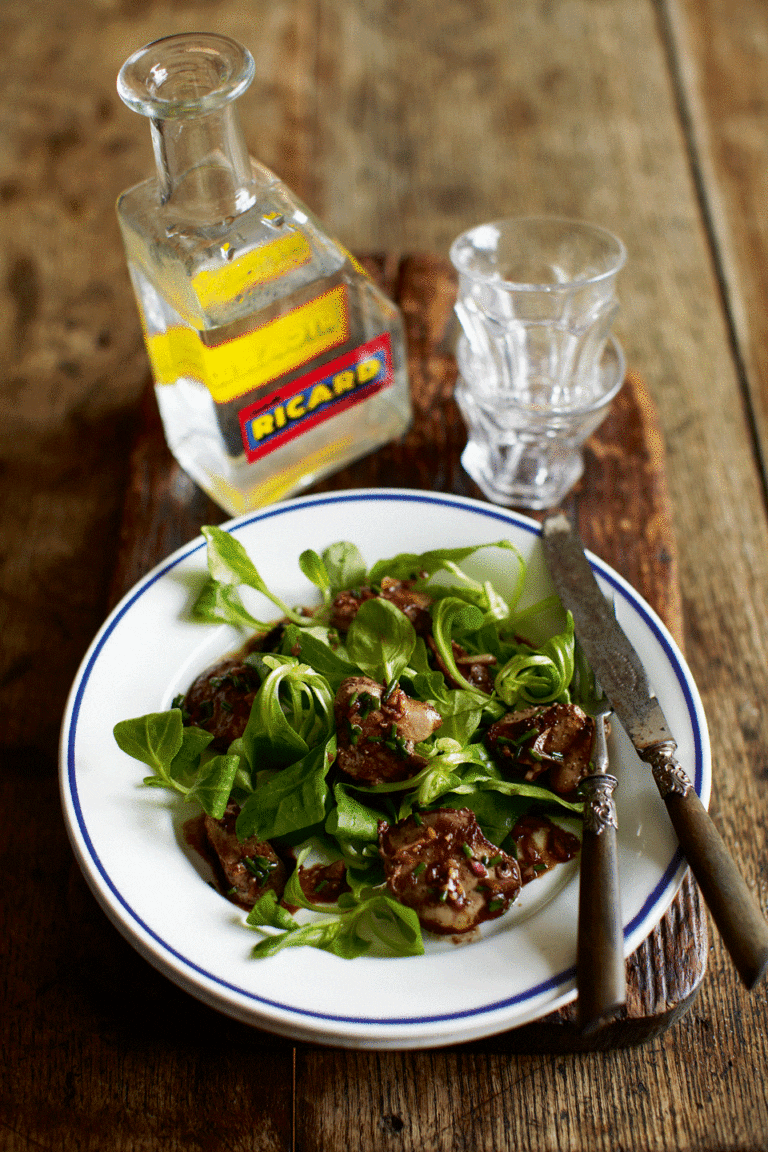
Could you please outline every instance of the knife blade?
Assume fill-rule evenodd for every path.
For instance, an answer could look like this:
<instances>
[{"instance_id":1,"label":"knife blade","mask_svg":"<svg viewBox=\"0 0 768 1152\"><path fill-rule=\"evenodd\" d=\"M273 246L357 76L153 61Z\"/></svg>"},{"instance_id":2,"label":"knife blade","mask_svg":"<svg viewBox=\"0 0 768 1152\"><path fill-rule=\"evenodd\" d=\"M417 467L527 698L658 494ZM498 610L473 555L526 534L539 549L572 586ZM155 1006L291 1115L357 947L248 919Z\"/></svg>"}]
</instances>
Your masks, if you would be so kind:
<instances>
[{"instance_id":1,"label":"knife blade","mask_svg":"<svg viewBox=\"0 0 768 1152\"><path fill-rule=\"evenodd\" d=\"M613 609L600 588L572 524L562 512L546 515L542 527L542 542L545 561L563 605L573 616L575 633L591 667L641 759L649 764L682 848L713 919L745 986L754 988L768 971L768 923L684 770L675 757L677 745L639 657L614 615Z\"/></svg>"}]
</instances>

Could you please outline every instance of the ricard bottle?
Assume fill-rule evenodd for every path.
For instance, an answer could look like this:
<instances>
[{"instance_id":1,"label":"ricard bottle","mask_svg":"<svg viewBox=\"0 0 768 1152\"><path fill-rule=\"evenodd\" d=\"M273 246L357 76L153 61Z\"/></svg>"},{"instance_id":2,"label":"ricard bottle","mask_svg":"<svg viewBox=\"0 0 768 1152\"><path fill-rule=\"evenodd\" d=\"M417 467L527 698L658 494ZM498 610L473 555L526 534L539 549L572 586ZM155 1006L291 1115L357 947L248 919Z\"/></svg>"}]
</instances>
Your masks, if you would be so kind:
<instances>
[{"instance_id":1,"label":"ricard bottle","mask_svg":"<svg viewBox=\"0 0 768 1152\"><path fill-rule=\"evenodd\" d=\"M117 90L127 106L149 118L156 166L155 176L124 192L118 200L117 210L167 442L179 465L226 511L234 515L294 494L402 434L411 421L403 325L399 312L342 246L327 236L310 211L269 170L248 156L234 103L254 77L254 59L244 47L221 35L191 34L163 38L132 54L120 71Z\"/></svg>"}]
</instances>

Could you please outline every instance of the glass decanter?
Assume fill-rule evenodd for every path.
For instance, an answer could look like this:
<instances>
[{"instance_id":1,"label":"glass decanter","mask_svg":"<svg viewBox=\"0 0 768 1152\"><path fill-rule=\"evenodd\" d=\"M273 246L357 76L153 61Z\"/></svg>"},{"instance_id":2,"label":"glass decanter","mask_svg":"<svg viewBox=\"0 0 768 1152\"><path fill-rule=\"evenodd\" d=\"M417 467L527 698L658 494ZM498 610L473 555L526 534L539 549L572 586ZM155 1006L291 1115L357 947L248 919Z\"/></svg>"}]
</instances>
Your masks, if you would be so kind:
<instances>
[{"instance_id":1,"label":"glass decanter","mask_svg":"<svg viewBox=\"0 0 768 1152\"><path fill-rule=\"evenodd\" d=\"M163 38L134 53L119 71L118 92L129 108L149 117L157 174L120 195L117 210L167 442L178 463L226 511L235 515L294 494L403 433L412 421L402 316L348 252L326 234L312 214L271 171L248 156L234 103L254 78L254 59L244 47L223 35L191 34Z\"/></svg>"}]
</instances>

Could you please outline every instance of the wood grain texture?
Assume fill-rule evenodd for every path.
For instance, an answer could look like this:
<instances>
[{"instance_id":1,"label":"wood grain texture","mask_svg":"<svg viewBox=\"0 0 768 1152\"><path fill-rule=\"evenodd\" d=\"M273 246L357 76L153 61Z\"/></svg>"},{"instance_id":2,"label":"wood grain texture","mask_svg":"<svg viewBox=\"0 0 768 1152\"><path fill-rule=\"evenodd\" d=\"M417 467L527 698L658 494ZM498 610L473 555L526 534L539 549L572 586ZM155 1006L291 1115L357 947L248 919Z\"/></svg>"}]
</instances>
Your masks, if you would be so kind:
<instances>
[{"instance_id":1,"label":"wood grain texture","mask_svg":"<svg viewBox=\"0 0 768 1152\"><path fill-rule=\"evenodd\" d=\"M671 0L663 5L669 38L672 71L685 113L689 144L696 169L702 176L699 193L712 244L717 271L720 278L735 358L754 426L755 448L759 454L764 477L768 477L768 322L764 305L768 290L768 218L765 211L766 140L760 126L768 114L768 38L764 8L751 0L690 2Z\"/></svg>"}]
</instances>

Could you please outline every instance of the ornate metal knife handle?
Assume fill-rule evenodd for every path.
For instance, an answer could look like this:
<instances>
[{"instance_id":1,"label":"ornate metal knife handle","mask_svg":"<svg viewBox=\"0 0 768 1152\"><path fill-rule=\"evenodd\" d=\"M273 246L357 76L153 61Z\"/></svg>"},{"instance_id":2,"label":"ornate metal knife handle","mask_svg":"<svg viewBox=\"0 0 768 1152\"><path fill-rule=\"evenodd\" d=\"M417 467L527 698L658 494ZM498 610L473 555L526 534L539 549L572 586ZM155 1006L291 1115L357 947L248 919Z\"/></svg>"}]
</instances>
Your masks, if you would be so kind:
<instances>
[{"instance_id":1,"label":"ornate metal knife handle","mask_svg":"<svg viewBox=\"0 0 768 1152\"><path fill-rule=\"evenodd\" d=\"M658 743L645 751L643 757L651 766L654 779L663 799L672 794L685 798L692 791L692 783L674 755L678 746L674 740L666 740Z\"/></svg>"}]
</instances>

